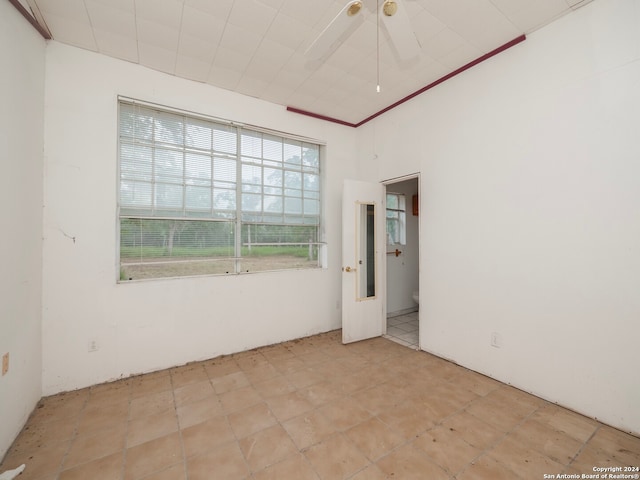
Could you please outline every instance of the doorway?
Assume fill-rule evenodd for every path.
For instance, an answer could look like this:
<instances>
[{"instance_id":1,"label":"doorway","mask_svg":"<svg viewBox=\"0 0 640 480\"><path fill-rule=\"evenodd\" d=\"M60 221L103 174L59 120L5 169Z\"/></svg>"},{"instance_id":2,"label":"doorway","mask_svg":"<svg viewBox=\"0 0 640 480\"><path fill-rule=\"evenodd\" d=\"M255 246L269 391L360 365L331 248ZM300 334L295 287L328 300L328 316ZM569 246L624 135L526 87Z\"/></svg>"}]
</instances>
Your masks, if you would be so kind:
<instances>
[{"instance_id":1,"label":"doorway","mask_svg":"<svg viewBox=\"0 0 640 480\"><path fill-rule=\"evenodd\" d=\"M419 349L419 214L419 175L415 174L385 182L386 192L386 284L387 288L386 297L387 326L385 337L393 341L414 349Z\"/></svg>"}]
</instances>

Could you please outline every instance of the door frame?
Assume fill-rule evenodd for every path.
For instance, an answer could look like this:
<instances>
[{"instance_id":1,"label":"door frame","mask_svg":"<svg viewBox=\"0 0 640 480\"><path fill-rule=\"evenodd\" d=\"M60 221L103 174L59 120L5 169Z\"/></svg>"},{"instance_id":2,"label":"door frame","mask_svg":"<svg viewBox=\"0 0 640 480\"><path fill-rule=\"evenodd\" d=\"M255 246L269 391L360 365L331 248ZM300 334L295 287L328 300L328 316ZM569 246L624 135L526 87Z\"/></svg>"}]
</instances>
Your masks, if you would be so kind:
<instances>
[{"instance_id":1,"label":"door frame","mask_svg":"<svg viewBox=\"0 0 640 480\"><path fill-rule=\"evenodd\" d=\"M421 249L422 237L422 215L423 210L422 205L422 192L421 173L419 171L412 173L387 179L380 182L384 187L385 195L389 185L391 185L413 179L417 179L418 187L418 260L418 277L419 299L419 305L422 304L423 291L420 287L422 283L422 271L420 267L422 253ZM388 309L388 297L386 293L387 279L387 263L385 260L382 267L383 269L383 280L385 289L383 298L385 318L384 334L386 334L387 327L386 316ZM423 330L423 318L420 307L418 307L418 349L422 351L421 333ZM386 209L386 200L385 207Z\"/></svg>"}]
</instances>

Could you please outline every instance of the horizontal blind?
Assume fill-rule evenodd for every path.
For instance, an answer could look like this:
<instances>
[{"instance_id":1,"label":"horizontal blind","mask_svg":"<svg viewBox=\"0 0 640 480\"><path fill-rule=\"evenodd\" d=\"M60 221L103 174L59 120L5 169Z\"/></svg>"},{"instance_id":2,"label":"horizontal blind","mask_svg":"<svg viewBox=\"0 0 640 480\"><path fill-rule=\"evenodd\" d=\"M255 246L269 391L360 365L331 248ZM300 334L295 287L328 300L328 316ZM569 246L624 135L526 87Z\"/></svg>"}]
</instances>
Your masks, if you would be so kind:
<instances>
[{"instance_id":1,"label":"horizontal blind","mask_svg":"<svg viewBox=\"0 0 640 480\"><path fill-rule=\"evenodd\" d=\"M136 215L156 217L186 217L232 219L236 217L237 203L236 195L237 157L237 131L235 127L202 120L131 104L120 104L120 210L122 215Z\"/></svg>"},{"instance_id":2,"label":"horizontal blind","mask_svg":"<svg viewBox=\"0 0 640 480\"><path fill-rule=\"evenodd\" d=\"M253 131L247 131L242 129L240 146L242 167L241 179L242 195L241 211L243 222L270 223L288 225L320 225L320 189L319 146L299 141Z\"/></svg>"},{"instance_id":3,"label":"horizontal blind","mask_svg":"<svg viewBox=\"0 0 640 480\"><path fill-rule=\"evenodd\" d=\"M232 220L240 216L243 222L288 225L320 225L320 145L237 126L230 123L219 123L178 113L159 110L146 105L121 102L120 107L119 129L120 151L120 212L122 216L141 217L223 219Z\"/></svg>"}]
</instances>

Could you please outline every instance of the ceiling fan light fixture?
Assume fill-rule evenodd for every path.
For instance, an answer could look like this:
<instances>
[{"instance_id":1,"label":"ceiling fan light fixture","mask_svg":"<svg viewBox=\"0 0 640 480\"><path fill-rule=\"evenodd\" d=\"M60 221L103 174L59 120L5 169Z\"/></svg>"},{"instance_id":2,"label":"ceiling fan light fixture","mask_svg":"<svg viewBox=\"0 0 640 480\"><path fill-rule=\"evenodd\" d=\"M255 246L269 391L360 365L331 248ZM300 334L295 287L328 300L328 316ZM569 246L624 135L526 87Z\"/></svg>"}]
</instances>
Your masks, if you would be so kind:
<instances>
[{"instance_id":1,"label":"ceiling fan light fixture","mask_svg":"<svg viewBox=\"0 0 640 480\"><path fill-rule=\"evenodd\" d=\"M355 1L350 4L348 9L347 10L347 15L349 16L353 16L357 14L361 10L362 6L362 2L360 1Z\"/></svg>"},{"instance_id":2,"label":"ceiling fan light fixture","mask_svg":"<svg viewBox=\"0 0 640 480\"><path fill-rule=\"evenodd\" d=\"M383 8L383 12L386 16L390 17L396 14L398 7L397 3L395 1L391 0L386 0L383 5L382 10Z\"/></svg>"}]
</instances>

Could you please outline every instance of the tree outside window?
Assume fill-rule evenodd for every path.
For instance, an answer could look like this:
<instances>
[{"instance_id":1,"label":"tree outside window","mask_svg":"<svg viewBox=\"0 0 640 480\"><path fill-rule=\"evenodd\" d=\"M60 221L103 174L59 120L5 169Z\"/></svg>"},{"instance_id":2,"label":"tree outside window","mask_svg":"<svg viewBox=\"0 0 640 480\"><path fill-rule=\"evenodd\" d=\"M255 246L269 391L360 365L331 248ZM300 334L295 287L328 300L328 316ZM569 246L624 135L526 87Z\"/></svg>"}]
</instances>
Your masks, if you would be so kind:
<instances>
[{"instance_id":1,"label":"tree outside window","mask_svg":"<svg viewBox=\"0 0 640 480\"><path fill-rule=\"evenodd\" d=\"M387 240L387 245L406 245L406 200L404 194L394 193L386 193L386 218Z\"/></svg>"}]
</instances>

